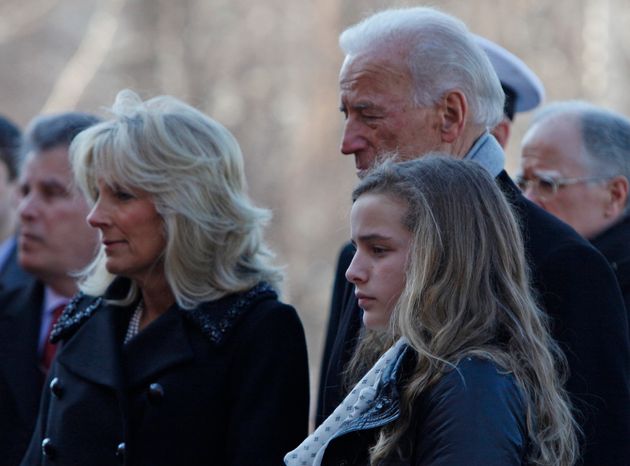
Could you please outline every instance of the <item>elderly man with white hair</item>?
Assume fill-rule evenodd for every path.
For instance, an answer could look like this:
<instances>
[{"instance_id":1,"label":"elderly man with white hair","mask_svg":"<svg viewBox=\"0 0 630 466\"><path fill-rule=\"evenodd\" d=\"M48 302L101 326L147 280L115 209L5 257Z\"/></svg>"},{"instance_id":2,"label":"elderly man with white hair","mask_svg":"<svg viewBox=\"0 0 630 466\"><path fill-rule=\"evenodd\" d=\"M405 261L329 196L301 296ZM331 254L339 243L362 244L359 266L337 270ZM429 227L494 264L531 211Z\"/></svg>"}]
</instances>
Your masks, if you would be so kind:
<instances>
[{"instance_id":1,"label":"elderly man with white hair","mask_svg":"<svg viewBox=\"0 0 630 466\"><path fill-rule=\"evenodd\" d=\"M565 351L569 365L569 377L566 385L575 406L574 413L584 432L583 465L630 465L630 348L627 317L615 277L604 257L569 227L524 198L505 171L503 150L490 132L503 118L504 93L489 60L462 22L431 8L417 7L382 11L347 29L341 34L340 44L345 56L340 75L341 110L346 117L340 152L354 157L357 176L364 177L379 160L394 157L398 160L414 159L432 151L446 152L456 158L478 161L492 175L511 202L520 221L533 284L543 308L549 316L553 336ZM318 409L318 422L322 421L343 398L346 388L353 381L343 381L343 375L361 332L361 312L350 283L344 282L343 274L353 256L352 246L345 246L340 257L322 370ZM465 464L488 464L469 456ZM470 429L478 428L471 419Z\"/></svg>"}]
</instances>

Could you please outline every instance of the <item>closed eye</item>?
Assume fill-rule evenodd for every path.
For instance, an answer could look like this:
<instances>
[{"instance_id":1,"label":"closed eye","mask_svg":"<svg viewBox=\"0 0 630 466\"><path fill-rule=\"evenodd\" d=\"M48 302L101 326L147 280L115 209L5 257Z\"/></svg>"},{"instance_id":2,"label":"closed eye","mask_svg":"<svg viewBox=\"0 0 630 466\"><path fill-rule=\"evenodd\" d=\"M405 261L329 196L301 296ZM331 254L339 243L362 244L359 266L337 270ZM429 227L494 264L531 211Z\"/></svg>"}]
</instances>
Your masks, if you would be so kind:
<instances>
[{"instance_id":1,"label":"closed eye","mask_svg":"<svg viewBox=\"0 0 630 466\"><path fill-rule=\"evenodd\" d=\"M130 193L125 191L118 190L114 192L114 195L118 200L123 201L134 199L135 197L134 195Z\"/></svg>"},{"instance_id":2,"label":"closed eye","mask_svg":"<svg viewBox=\"0 0 630 466\"><path fill-rule=\"evenodd\" d=\"M372 246L371 248L371 252L375 255L382 255L389 251L388 250L388 249L384 247L380 246Z\"/></svg>"},{"instance_id":3,"label":"closed eye","mask_svg":"<svg viewBox=\"0 0 630 466\"><path fill-rule=\"evenodd\" d=\"M555 185L554 180L546 177L539 177L539 178L538 182L541 189L544 190L550 191L554 189Z\"/></svg>"},{"instance_id":4,"label":"closed eye","mask_svg":"<svg viewBox=\"0 0 630 466\"><path fill-rule=\"evenodd\" d=\"M69 196L69 192L66 187L56 181L43 181L40 185L41 194L44 199L48 200L52 200L58 198L63 198Z\"/></svg>"},{"instance_id":5,"label":"closed eye","mask_svg":"<svg viewBox=\"0 0 630 466\"><path fill-rule=\"evenodd\" d=\"M121 185L114 184L111 188L111 193L113 194L114 198L120 201L125 201L130 200L136 198L133 192L120 186Z\"/></svg>"}]
</instances>

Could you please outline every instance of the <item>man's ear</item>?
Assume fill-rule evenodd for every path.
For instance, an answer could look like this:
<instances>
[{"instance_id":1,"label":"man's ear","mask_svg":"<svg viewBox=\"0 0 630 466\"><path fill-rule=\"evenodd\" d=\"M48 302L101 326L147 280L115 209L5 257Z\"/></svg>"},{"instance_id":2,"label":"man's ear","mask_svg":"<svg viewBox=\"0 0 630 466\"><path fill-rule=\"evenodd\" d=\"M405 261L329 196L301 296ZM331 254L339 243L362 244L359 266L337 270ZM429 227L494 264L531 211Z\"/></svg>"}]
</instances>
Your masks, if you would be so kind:
<instances>
[{"instance_id":1,"label":"man's ear","mask_svg":"<svg viewBox=\"0 0 630 466\"><path fill-rule=\"evenodd\" d=\"M608 182L608 190L610 197L607 204L605 212L606 216L609 217L616 218L624 212L628 198L629 183L627 177L619 175L612 178Z\"/></svg>"},{"instance_id":2,"label":"man's ear","mask_svg":"<svg viewBox=\"0 0 630 466\"><path fill-rule=\"evenodd\" d=\"M468 104L465 95L457 88L446 93L443 97L439 105L441 121L441 133L442 141L448 143L452 143L457 140L463 131L468 113Z\"/></svg>"},{"instance_id":3,"label":"man's ear","mask_svg":"<svg viewBox=\"0 0 630 466\"><path fill-rule=\"evenodd\" d=\"M505 116L502 121L492 129L491 133L496 139L502 148L505 149L507 145L509 138L511 130L511 121Z\"/></svg>"}]
</instances>

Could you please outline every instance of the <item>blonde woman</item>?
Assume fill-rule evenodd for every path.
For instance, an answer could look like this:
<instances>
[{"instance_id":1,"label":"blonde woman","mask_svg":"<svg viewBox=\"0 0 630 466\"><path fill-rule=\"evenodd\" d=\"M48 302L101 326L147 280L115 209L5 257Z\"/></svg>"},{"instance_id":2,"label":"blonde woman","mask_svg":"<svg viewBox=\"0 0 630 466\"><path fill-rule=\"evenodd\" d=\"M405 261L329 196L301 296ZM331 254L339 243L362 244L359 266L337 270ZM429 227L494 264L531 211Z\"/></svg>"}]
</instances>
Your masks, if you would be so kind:
<instances>
[{"instance_id":1,"label":"blonde woman","mask_svg":"<svg viewBox=\"0 0 630 466\"><path fill-rule=\"evenodd\" d=\"M262 240L262 230L269 217L268 211L253 206L246 193L242 156L235 138L219 123L172 97L158 97L144 102L131 91L122 91L113 106L114 118L79 134L70 149L75 178L93 206L86 221L101 233L101 251L84 276L80 295L65 309L51 337L60 344L45 390L38 423L23 465L211 465L278 465L283 454L306 434L308 418L308 374L304 332L294 309L278 301L276 290L281 274L271 264L271 254Z\"/></svg>"},{"instance_id":2,"label":"blonde woman","mask_svg":"<svg viewBox=\"0 0 630 466\"><path fill-rule=\"evenodd\" d=\"M351 363L351 373L362 378L340 406L300 447L285 456L286 465L370 465L493 466L528 465L569 466L577 459L575 425L559 373L565 363L558 347L550 338L542 315L530 293L520 232L508 204L489 175L476 163L435 156L398 164L386 163L362 180L354 192L351 219L352 239L357 251L345 275L353 283L367 331ZM370 371L368 362L378 359ZM381 349L393 345L381 356Z\"/></svg>"}]
</instances>

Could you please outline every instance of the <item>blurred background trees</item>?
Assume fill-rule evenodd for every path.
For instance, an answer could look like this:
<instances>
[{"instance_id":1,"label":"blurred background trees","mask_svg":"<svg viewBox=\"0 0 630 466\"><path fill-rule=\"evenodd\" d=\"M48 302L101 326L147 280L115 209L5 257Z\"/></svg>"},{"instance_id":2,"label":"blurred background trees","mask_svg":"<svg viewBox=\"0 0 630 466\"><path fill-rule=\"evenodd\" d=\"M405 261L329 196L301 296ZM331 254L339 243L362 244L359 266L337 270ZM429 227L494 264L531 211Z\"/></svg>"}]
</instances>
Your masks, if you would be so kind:
<instances>
[{"instance_id":1,"label":"blurred background trees","mask_svg":"<svg viewBox=\"0 0 630 466\"><path fill-rule=\"evenodd\" d=\"M316 383L334 263L339 248L348 236L349 195L355 180L353 160L341 156L338 149L343 119L338 111L337 74L342 58L336 42L340 31L372 11L389 6L406 6L414 3L374 0L29 0L0 0L0 112L24 126L36 114L78 109L104 115L118 90L129 87L145 97L168 93L185 100L225 124L239 139L245 156L251 194L258 204L271 208L275 214L268 236L287 272L284 300L296 306L306 327L312 366L312 383ZM463 19L473 31L496 41L526 61L545 83L548 101L583 98L630 115L630 93L626 91L630 67L630 5L626 0L558 0L551 2L528 0L433 0L432 4ZM508 154L508 167L513 174L528 116L518 115Z\"/></svg>"}]
</instances>

